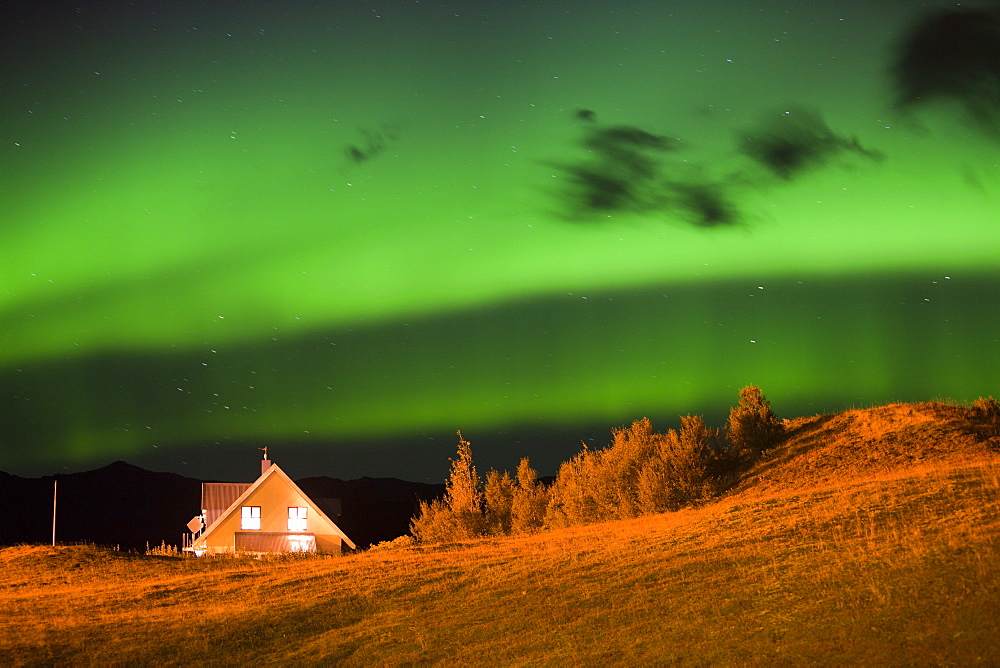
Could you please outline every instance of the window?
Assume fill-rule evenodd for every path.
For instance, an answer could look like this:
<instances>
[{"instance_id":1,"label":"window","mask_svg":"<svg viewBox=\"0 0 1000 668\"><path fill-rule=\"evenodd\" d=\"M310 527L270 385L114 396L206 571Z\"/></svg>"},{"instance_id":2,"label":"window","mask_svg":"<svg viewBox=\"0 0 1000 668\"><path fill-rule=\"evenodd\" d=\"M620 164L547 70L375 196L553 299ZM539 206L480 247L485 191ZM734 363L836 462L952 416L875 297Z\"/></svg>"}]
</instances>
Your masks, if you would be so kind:
<instances>
[{"instance_id":1,"label":"window","mask_svg":"<svg viewBox=\"0 0 1000 668\"><path fill-rule=\"evenodd\" d=\"M287 551L292 552L316 552L316 545L315 536L309 535L287 535Z\"/></svg>"},{"instance_id":2,"label":"window","mask_svg":"<svg viewBox=\"0 0 1000 668\"><path fill-rule=\"evenodd\" d=\"M253 506L245 506L241 508L241 530L260 530L261 526L261 507Z\"/></svg>"},{"instance_id":3,"label":"window","mask_svg":"<svg viewBox=\"0 0 1000 668\"><path fill-rule=\"evenodd\" d=\"M288 520L287 527L288 531L307 531L307 507L288 507Z\"/></svg>"}]
</instances>

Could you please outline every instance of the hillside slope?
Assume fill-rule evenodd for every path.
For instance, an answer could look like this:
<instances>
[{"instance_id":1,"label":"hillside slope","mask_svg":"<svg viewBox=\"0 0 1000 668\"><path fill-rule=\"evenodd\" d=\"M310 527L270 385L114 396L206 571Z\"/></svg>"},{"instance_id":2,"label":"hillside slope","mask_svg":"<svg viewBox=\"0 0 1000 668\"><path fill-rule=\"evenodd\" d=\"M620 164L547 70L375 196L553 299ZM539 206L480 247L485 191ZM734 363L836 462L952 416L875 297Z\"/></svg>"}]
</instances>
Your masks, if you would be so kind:
<instances>
[{"instance_id":1,"label":"hillside slope","mask_svg":"<svg viewBox=\"0 0 1000 668\"><path fill-rule=\"evenodd\" d=\"M791 422L795 437L766 456L734 493L702 508L526 536L393 550L374 550L339 559L171 559L80 547L21 546L0 550L0 653L12 663L233 665L247 661L302 665L389 665L412 664L522 665L710 663L996 664L1000 654L1000 459L982 438L965 429L960 412L944 418L933 405L883 407Z\"/></svg>"},{"instance_id":2,"label":"hillside slope","mask_svg":"<svg viewBox=\"0 0 1000 668\"><path fill-rule=\"evenodd\" d=\"M977 461L1000 452L1000 435L985 434L982 422L970 408L937 402L901 403L786 421L787 440L779 447L766 453L737 486L737 490L753 490L754 494L780 493L848 484L861 478L892 477L915 467L953 466L961 462Z\"/></svg>"}]
</instances>

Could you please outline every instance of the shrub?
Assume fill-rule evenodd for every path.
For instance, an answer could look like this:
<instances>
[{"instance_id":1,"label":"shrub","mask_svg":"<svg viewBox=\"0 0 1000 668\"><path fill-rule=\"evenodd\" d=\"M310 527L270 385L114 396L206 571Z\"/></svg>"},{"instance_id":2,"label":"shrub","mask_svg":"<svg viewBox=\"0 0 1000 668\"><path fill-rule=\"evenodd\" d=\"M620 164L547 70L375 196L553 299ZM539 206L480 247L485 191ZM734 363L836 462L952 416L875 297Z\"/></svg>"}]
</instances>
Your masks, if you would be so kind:
<instances>
[{"instance_id":1,"label":"shrub","mask_svg":"<svg viewBox=\"0 0 1000 668\"><path fill-rule=\"evenodd\" d=\"M456 529L456 523L454 515L448 506L440 498L429 501L421 501L416 516L411 520L410 529L412 536L421 543L433 543L448 542L455 539Z\"/></svg>"},{"instance_id":2,"label":"shrub","mask_svg":"<svg viewBox=\"0 0 1000 668\"><path fill-rule=\"evenodd\" d=\"M483 492L484 516L484 528L486 533L493 535L505 535L511 533L512 519L512 505L514 493L514 482L506 471L502 473L491 469L487 475L486 483Z\"/></svg>"},{"instance_id":3,"label":"shrub","mask_svg":"<svg viewBox=\"0 0 1000 668\"><path fill-rule=\"evenodd\" d=\"M977 431L983 438L1000 438L1000 403L991 396L987 398L979 398L973 402L972 406L974 417L977 423Z\"/></svg>"},{"instance_id":4,"label":"shrub","mask_svg":"<svg viewBox=\"0 0 1000 668\"><path fill-rule=\"evenodd\" d=\"M706 426L702 416L681 417L680 431L670 430L653 441L655 446L648 460L643 464L637 482L637 493L640 507L643 513L655 513L678 509L698 502L712 495L715 487L709 470L719 439L718 430Z\"/></svg>"},{"instance_id":5,"label":"shrub","mask_svg":"<svg viewBox=\"0 0 1000 668\"><path fill-rule=\"evenodd\" d=\"M460 430L457 457L451 460L451 468L445 491L444 499L420 503L418 513L411 521L410 529L413 536L422 542L443 542L467 539L482 535L484 527L484 518L482 509L483 501L479 478L472 460L471 444L463 439Z\"/></svg>"},{"instance_id":6,"label":"shrub","mask_svg":"<svg viewBox=\"0 0 1000 668\"><path fill-rule=\"evenodd\" d=\"M712 495L713 489L709 473L709 466L719 439L718 429L706 427L702 416L689 416L681 417L681 424L679 432L667 441L666 455L667 473L667 487L665 491L668 502L668 508L673 509L698 502ZM676 434L671 430L670 435Z\"/></svg>"},{"instance_id":7,"label":"shrub","mask_svg":"<svg viewBox=\"0 0 1000 668\"><path fill-rule=\"evenodd\" d=\"M562 465L550 490L545 525L555 527L613 519L620 519L675 509L698 502L712 495L716 487L710 469L717 455L720 440L718 430L707 427L700 416L682 417L680 431L669 430L666 434L654 433L648 417L635 421L630 427L612 429L612 442L606 449L590 452L586 447L571 460Z\"/></svg>"},{"instance_id":8,"label":"shrub","mask_svg":"<svg viewBox=\"0 0 1000 668\"><path fill-rule=\"evenodd\" d=\"M547 490L537 480L537 473L530 465L529 459L525 457L519 463L516 473L516 479L511 502L511 533L532 533L537 531L543 526L548 498Z\"/></svg>"},{"instance_id":9,"label":"shrub","mask_svg":"<svg viewBox=\"0 0 1000 668\"><path fill-rule=\"evenodd\" d=\"M592 521L596 514L596 509L591 495L588 491L588 459L590 454L585 445L583 450L568 461L562 463L557 472L556 478L549 490L549 496L544 519L544 525L551 528L562 527Z\"/></svg>"},{"instance_id":10,"label":"shrub","mask_svg":"<svg viewBox=\"0 0 1000 668\"><path fill-rule=\"evenodd\" d=\"M413 536L407 535L403 535L394 539L380 542L368 548L368 552L375 551L387 551L403 549L414 547L417 541Z\"/></svg>"},{"instance_id":11,"label":"shrub","mask_svg":"<svg viewBox=\"0 0 1000 668\"><path fill-rule=\"evenodd\" d=\"M769 402L758 386L746 386L739 391L740 400L738 406L731 408L725 434L727 439L742 456L753 458L777 444L785 433L781 422L771 409Z\"/></svg>"},{"instance_id":12,"label":"shrub","mask_svg":"<svg viewBox=\"0 0 1000 668\"><path fill-rule=\"evenodd\" d=\"M655 455L658 443L664 435L654 433L649 418L634 421L629 428L612 429L612 444L599 453L595 453L595 466L597 470L592 481L592 489L597 503L601 509L602 519L635 517L643 512L638 496L638 481L643 470Z\"/></svg>"},{"instance_id":13,"label":"shrub","mask_svg":"<svg viewBox=\"0 0 1000 668\"><path fill-rule=\"evenodd\" d=\"M444 499L421 503L418 514L411 522L411 533L422 542L441 542L466 539L487 534L498 535L527 532L674 510L708 499L730 482L741 460L752 459L780 441L785 430L758 386L743 387L738 406L731 409L724 440L718 429L708 427L701 416L682 416L680 428L663 434L654 433L649 418L634 421L631 426L612 429L612 441L606 448L592 452L586 447L559 468L554 483L547 489L541 486L527 459L521 459L515 479L505 472L489 471L484 490L472 461L471 446L459 435L458 455L453 461Z\"/></svg>"}]
</instances>

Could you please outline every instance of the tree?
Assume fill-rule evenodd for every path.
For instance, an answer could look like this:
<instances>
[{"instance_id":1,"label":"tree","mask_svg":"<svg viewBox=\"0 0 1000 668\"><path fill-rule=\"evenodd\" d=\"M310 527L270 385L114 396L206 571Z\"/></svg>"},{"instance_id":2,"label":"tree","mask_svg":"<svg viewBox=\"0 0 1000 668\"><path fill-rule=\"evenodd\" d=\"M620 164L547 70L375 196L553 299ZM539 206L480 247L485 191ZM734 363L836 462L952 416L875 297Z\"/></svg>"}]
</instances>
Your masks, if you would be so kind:
<instances>
[{"instance_id":1,"label":"tree","mask_svg":"<svg viewBox=\"0 0 1000 668\"><path fill-rule=\"evenodd\" d=\"M459 430L459 441L456 458L451 460L451 467L443 499L420 503L418 514L411 522L411 533L422 542L439 542L468 539L482 534L484 527L482 507L483 503L479 478L472 460L471 444L463 439Z\"/></svg>"},{"instance_id":2,"label":"tree","mask_svg":"<svg viewBox=\"0 0 1000 668\"><path fill-rule=\"evenodd\" d=\"M507 471L501 473L495 470L490 470L487 475L486 482L483 492L484 510L484 528L487 533L493 535L506 535L511 533L512 519L512 505L514 493L514 482Z\"/></svg>"},{"instance_id":3,"label":"tree","mask_svg":"<svg viewBox=\"0 0 1000 668\"><path fill-rule=\"evenodd\" d=\"M544 521L547 498L547 491L537 480L537 473L530 465L529 459L525 456L519 463L516 473L516 483L513 489L511 504L511 533L533 533L541 529Z\"/></svg>"},{"instance_id":4,"label":"tree","mask_svg":"<svg viewBox=\"0 0 1000 668\"><path fill-rule=\"evenodd\" d=\"M583 449L571 459L562 463L557 472L556 478L549 490L544 525L551 528L562 527L594 521L596 514L596 507L589 489L590 485L590 458L592 454L584 445Z\"/></svg>"},{"instance_id":5,"label":"tree","mask_svg":"<svg viewBox=\"0 0 1000 668\"><path fill-rule=\"evenodd\" d=\"M738 406L731 408L726 429L726 437L741 454L754 458L764 451L776 445L784 434L784 427L772 410L769 402L758 386L746 386L739 391L740 400Z\"/></svg>"},{"instance_id":6,"label":"tree","mask_svg":"<svg viewBox=\"0 0 1000 668\"><path fill-rule=\"evenodd\" d=\"M672 509L695 503L712 494L712 487L708 468L719 439L718 429L706 427L702 416L689 416L681 417L681 425L676 438L670 440L668 447L669 456L667 469L668 491L668 506Z\"/></svg>"},{"instance_id":7,"label":"tree","mask_svg":"<svg viewBox=\"0 0 1000 668\"><path fill-rule=\"evenodd\" d=\"M710 468L719 440L719 430L705 426L702 416L681 417L681 425L679 431L671 429L665 434L656 435L653 451L642 468L636 485L637 497L640 511L644 513L655 513L673 510L701 501L715 491Z\"/></svg>"},{"instance_id":8,"label":"tree","mask_svg":"<svg viewBox=\"0 0 1000 668\"><path fill-rule=\"evenodd\" d=\"M555 482L549 490L549 509L546 522L554 526L635 517L641 512L637 494L637 485L641 472L655 449L655 442L661 435L653 434L650 419L635 420L631 426L612 429L612 443L600 450L592 451L585 447L569 462L563 464L558 471Z\"/></svg>"},{"instance_id":9,"label":"tree","mask_svg":"<svg viewBox=\"0 0 1000 668\"><path fill-rule=\"evenodd\" d=\"M480 534L482 527L482 495L480 489L480 481L472 459L471 444L463 439L460 431L457 431L459 441L456 458L451 460L451 471L447 481L444 500L455 519L456 539L470 538Z\"/></svg>"},{"instance_id":10,"label":"tree","mask_svg":"<svg viewBox=\"0 0 1000 668\"><path fill-rule=\"evenodd\" d=\"M640 512L640 505L637 496L637 485L641 472L648 464L656 449L656 441L663 435L653 433L651 421L647 418L634 421L631 427L612 429L612 445L595 454L594 471L590 490L603 514L598 519L636 517Z\"/></svg>"},{"instance_id":11,"label":"tree","mask_svg":"<svg viewBox=\"0 0 1000 668\"><path fill-rule=\"evenodd\" d=\"M446 542L452 539L455 531L453 519L453 514L440 498L429 501L420 501L417 514L410 521L410 532L416 540L422 543L435 543Z\"/></svg>"}]
</instances>

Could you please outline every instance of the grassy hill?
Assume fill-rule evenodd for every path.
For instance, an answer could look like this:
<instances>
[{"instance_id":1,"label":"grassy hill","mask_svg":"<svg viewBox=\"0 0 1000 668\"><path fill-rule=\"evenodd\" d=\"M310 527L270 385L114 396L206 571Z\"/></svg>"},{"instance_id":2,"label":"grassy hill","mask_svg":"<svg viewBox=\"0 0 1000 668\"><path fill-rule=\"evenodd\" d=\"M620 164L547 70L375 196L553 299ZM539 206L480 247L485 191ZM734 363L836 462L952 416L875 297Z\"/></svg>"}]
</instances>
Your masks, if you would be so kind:
<instances>
[{"instance_id":1,"label":"grassy hill","mask_svg":"<svg viewBox=\"0 0 1000 668\"><path fill-rule=\"evenodd\" d=\"M1000 662L1000 459L995 442L977 432L967 409L938 403L893 405L790 421L788 442L766 454L730 495L697 509L524 536L447 545L370 551L342 558L188 559L150 556L85 547L18 546L0 550L0 653L5 664L229 664L246 663L366 665L431 664L567 665L670 663L969 664Z\"/></svg>"}]
</instances>

